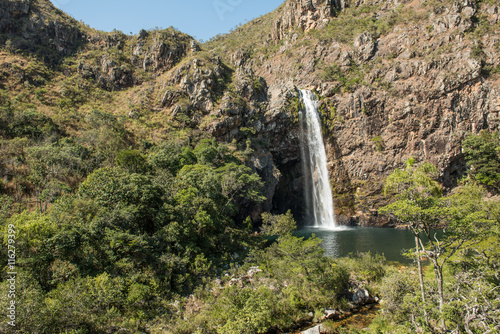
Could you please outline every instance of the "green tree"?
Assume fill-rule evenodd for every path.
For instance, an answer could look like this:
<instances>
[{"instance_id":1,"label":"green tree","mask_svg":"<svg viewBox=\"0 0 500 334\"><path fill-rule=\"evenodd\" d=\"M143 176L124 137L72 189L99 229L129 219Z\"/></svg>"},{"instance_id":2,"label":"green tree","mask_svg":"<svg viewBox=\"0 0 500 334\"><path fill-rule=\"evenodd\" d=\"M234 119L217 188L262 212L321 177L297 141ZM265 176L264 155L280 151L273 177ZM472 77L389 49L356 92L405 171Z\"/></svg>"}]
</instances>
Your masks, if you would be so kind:
<instances>
[{"instance_id":1,"label":"green tree","mask_svg":"<svg viewBox=\"0 0 500 334\"><path fill-rule=\"evenodd\" d=\"M146 160L142 154L138 150L123 150L117 153L115 161L118 166L129 171L131 173L145 173L148 169L147 165Z\"/></svg>"},{"instance_id":2,"label":"green tree","mask_svg":"<svg viewBox=\"0 0 500 334\"><path fill-rule=\"evenodd\" d=\"M334 263L328 258L324 256L324 251L321 246L322 240L314 236L308 239L300 238L288 233L279 236L278 240L265 250L254 253L251 259L256 264L273 279L277 279L282 285L285 302L282 306L297 311L315 310L326 305L334 306L340 302L343 291L346 289L349 275L345 268Z\"/></svg>"},{"instance_id":3,"label":"green tree","mask_svg":"<svg viewBox=\"0 0 500 334\"><path fill-rule=\"evenodd\" d=\"M262 286L255 289L250 287L242 288L236 286L232 286L225 289L222 294L218 299L214 307L209 313L218 334L252 334L267 333L269 329L276 321L276 309L275 305L277 301L276 295L270 288Z\"/></svg>"},{"instance_id":4,"label":"green tree","mask_svg":"<svg viewBox=\"0 0 500 334\"><path fill-rule=\"evenodd\" d=\"M500 307L500 293L497 288L500 281L498 270L500 266L500 253L494 245L498 245L499 237L500 218L499 214L500 202L494 198L488 198L486 189L474 182L468 182L455 189L450 195L442 199L442 204L438 214L446 226L445 240L431 240L432 252L440 252L444 254L441 260L436 256L429 257L435 268L442 270L443 266L451 261L451 270L454 274L455 281L451 290L445 316L449 319L450 326L454 326L458 330L464 329L468 333L481 333L499 329L498 307Z\"/></svg>"},{"instance_id":5,"label":"green tree","mask_svg":"<svg viewBox=\"0 0 500 334\"><path fill-rule=\"evenodd\" d=\"M26 137L33 140L41 140L45 138L55 137L61 132L59 128L52 118L49 117L32 109L21 111L14 111L13 116L9 123L7 133L10 138L20 137L21 138Z\"/></svg>"},{"instance_id":6,"label":"green tree","mask_svg":"<svg viewBox=\"0 0 500 334\"><path fill-rule=\"evenodd\" d=\"M41 145L34 145L26 148L25 160L29 168L29 174L28 178L34 187L39 210L42 212L47 210L48 203L53 203L55 199L65 193L71 191L70 184L72 178L80 178L86 175L89 170L93 168L84 161L90 156L90 152L84 147L74 142L73 140L65 138L53 143L48 143Z\"/></svg>"},{"instance_id":7,"label":"green tree","mask_svg":"<svg viewBox=\"0 0 500 334\"><path fill-rule=\"evenodd\" d=\"M53 253L47 241L54 236L57 230L57 226L52 222L48 216L37 212L32 212L24 211L18 214L14 214L6 223L2 228L2 234L4 237L3 244L7 246L8 240L7 238L9 225L13 225L16 233L16 254L18 254L16 264L26 272L31 277L37 280L43 288L47 288L47 284L50 279L50 266L53 259ZM1 247L6 255L5 246Z\"/></svg>"},{"instance_id":8,"label":"green tree","mask_svg":"<svg viewBox=\"0 0 500 334\"><path fill-rule=\"evenodd\" d=\"M379 210L383 213L391 213L401 222L407 225L415 236L416 250L414 254L418 265L422 302L427 303L421 264L421 259L424 255L431 261L434 270L442 331L446 331L446 324L444 311L446 302L445 295L443 269L453 255L467 243L478 238L480 234L485 235L495 224L495 217L484 199L485 190L473 183L461 185L453 194L446 197L441 197L441 186L433 179L437 173L435 167L426 163L417 168L413 167L412 161L409 161L405 169L395 171L387 178L385 186L386 191L393 191L396 201ZM436 230L440 228L445 228L444 237L438 237Z\"/></svg>"},{"instance_id":9,"label":"green tree","mask_svg":"<svg viewBox=\"0 0 500 334\"><path fill-rule=\"evenodd\" d=\"M27 172L22 168L26 162L27 156L27 148L31 142L26 138L16 138L9 140L4 140L0 141L0 149L2 153L0 157L0 164L4 165L6 169L10 172L13 177L14 187L14 197L17 203L21 203L23 192L23 181L25 181L27 177Z\"/></svg>"},{"instance_id":10,"label":"green tree","mask_svg":"<svg viewBox=\"0 0 500 334\"><path fill-rule=\"evenodd\" d=\"M265 235L271 236L276 235L281 235L289 233L297 229L297 224L292 215L291 210L287 210L286 214L278 215L274 215L270 213L262 213L262 223L261 232Z\"/></svg>"},{"instance_id":11,"label":"green tree","mask_svg":"<svg viewBox=\"0 0 500 334\"><path fill-rule=\"evenodd\" d=\"M122 169L105 167L107 168L102 168L95 171L90 175L87 178L80 186L77 194L82 197L92 199L105 206L111 206L122 201L126 200L125 196L125 192L123 188L125 185L125 181L127 174Z\"/></svg>"},{"instance_id":12,"label":"green tree","mask_svg":"<svg viewBox=\"0 0 500 334\"><path fill-rule=\"evenodd\" d=\"M438 182L434 181L437 171L435 167L427 162L416 168L413 159L407 161L407 168L395 170L386 180L384 189L386 196L392 194L396 200L392 203L380 209L380 213L391 213L403 224L407 225L413 234L415 239L415 249L414 256L417 263L420 286L421 298L423 303L426 304L426 297L422 267L422 257L426 256L423 235L431 235L434 229L438 227L439 222L432 211L435 207L441 196L441 188Z\"/></svg>"},{"instance_id":13,"label":"green tree","mask_svg":"<svg viewBox=\"0 0 500 334\"><path fill-rule=\"evenodd\" d=\"M121 278L113 278L109 275L105 273L95 277L76 278L57 286L57 288L49 292L45 297L43 312L45 317L43 325L43 332L62 333L71 328L84 332L89 332L98 333L102 332L110 320L119 321L120 314L119 310L123 307L125 300L124 292L125 288L124 280Z\"/></svg>"},{"instance_id":14,"label":"green tree","mask_svg":"<svg viewBox=\"0 0 500 334\"><path fill-rule=\"evenodd\" d=\"M216 171L220 180L222 193L228 200L227 204L231 203L238 204L244 201L248 201L256 203L264 201L265 197L261 194L263 183L259 176L250 169L249 167L231 162L217 169Z\"/></svg>"},{"instance_id":15,"label":"green tree","mask_svg":"<svg viewBox=\"0 0 500 334\"><path fill-rule=\"evenodd\" d=\"M90 126L88 129L80 131L80 139L83 145L87 146L93 152L92 157L95 161L95 165L101 167L112 165L115 161L117 153L129 146L127 140L129 135L124 126L123 120L111 114L94 110L86 116L86 121Z\"/></svg>"},{"instance_id":16,"label":"green tree","mask_svg":"<svg viewBox=\"0 0 500 334\"><path fill-rule=\"evenodd\" d=\"M209 140L211 139L204 139L194 148L193 152L196 157L198 162L202 164L212 164L217 165L218 161L224 157L219 154L219 146L215 139Z\"/></svg>"},{"instance_id":17,"label":"green tree","mask_svg":"<svg viewBox=\"0 0 500 334\"><path fill-rule=\"evenodd\" d=\"M44 309L44 294L39 284L28 274L23 270L18 269L16 279L16 290L15 294L16 310L16 322L15 331L12 330L12 326L6 323L11 320L7 316L9 311L8 308L12 299L8 297L11 283L6 280L0 282L0 290L6 292L0 295L0 316L2 319L0 322L0 332L5 333L42 333L45 328L44 318L45 314Z\"/></svg>"},{"instance_id":18,"label":"green tree","mask_svg":"<svg viewBox=\"0 0 500 334\"><path fill-rule=\"evenodd\" d=\"M149 163L154 170L167 170L170 174L174 176L186 165L192 165L197 163L197 159L193 152L192 148L175 142L167 142L159 146L154 148L147 158Z\"/></svg>"},{"instance_id":19,"label":"green tree","mask_svg":"<svg viewBox=\"0 0 500 334\"><path fill-rule=\"evenodd\" d=\"M490 132L486 130L482 130L478 135L473 134L469 134L463 142L462 145L470 177L496 191L499 191L500 183L500 141L498 132Z\"/></svg>"}]
</instances>

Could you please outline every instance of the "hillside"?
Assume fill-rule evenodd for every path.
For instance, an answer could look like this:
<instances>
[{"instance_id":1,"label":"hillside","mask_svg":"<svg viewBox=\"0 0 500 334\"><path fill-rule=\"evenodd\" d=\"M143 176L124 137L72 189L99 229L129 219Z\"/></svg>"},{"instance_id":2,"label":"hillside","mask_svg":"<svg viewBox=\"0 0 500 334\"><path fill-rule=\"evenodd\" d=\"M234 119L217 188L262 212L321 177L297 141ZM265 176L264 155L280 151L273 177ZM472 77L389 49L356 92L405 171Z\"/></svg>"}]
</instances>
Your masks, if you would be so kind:
<instances>
[{"instance_id":1,"label":"hillside","mask_svg":"<svg viewBox=\"0 0 500 334\"><path fill-rule=\"evenodd\" d=\"M3 96L14 98L14 109L34 110L50 117L61 130L81 133L86 125L80 121L93 109L123 117L133 148L141 142L157 142L179 131L210 137L245 148L249 139L255 154L248 162L266 181L264 211L285 212L290 207L299 220L302 207L300 156L297 143L296 100L295 86L314 89L321 98L331 177L337 209L343 220L371 223L370 213L384 202L380 195L383 179L410 157L433 162L439 167L442 183L451 188L466 169L459 145L467 133L498 129L499 29L497 6L490 1L404 1L396 5L377 1L335 2L330 5L321 0L304 6L296 1L287 1L275 11L236 29L230 34L217 37L200 47L192 38L170 28L162 31L143 31L136 36L98 32L71 19L53 7L48 1L9 1L3 12L1 36L4 45L2 66Z\"/></svg>"},{"instance_id":2,"label":"hillside","mask_svg":"<svg viewBox=\"0 0 500 334\"><path fill-rule=\"evenodd\" d=\"M237 29L231 34L214 39L205 46L226 56L225 60L240 68L250 68L265 80L268 87L268 100L271 110L285 110L295 95L294 86L314 89L321 98L326 133L329 139L330 172L338 207L345 212L363 212L360 220L370 219L369 211L380 204L381 181L396 167L401 167L406 159L413 157L419 161L429 160L439 167L441 181L448 187L453 187L466 170L460 144L468 132L476 133L482 129L498 130L499 32L498 6L495 2L447 1L403 1L396 4L378 1L343 2L331 10L323 1L314 2L313 7L302 6L296 1L288 1L275 12ZM299 168L297 155L282 162L275 152L275 162L282 173ZM259 25L265 26L266 35L254 40ZM292 140L287 149L277 146L279 152L294 150L297 145Z\"/></svg>"}]
</instances>

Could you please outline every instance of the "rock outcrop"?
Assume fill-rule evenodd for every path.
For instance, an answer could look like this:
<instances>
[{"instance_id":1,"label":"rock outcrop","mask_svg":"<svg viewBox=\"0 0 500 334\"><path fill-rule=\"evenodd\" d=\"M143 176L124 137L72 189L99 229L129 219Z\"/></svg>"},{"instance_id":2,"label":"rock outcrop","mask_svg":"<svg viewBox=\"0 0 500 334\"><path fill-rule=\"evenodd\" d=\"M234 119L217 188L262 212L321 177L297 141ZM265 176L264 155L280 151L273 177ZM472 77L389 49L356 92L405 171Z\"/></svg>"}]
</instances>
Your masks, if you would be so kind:
<instances>
[{"instance_id":1,"label":"rock outcrop","mask_svg":"<svg viewBox=\"0 0 500 334\"><path fill-rule=\"evenodd\" d=\"M83 33L79 22L65 15L60 11L54 8L49 0L7 0L0 2L0 44L6 44L12 50L21 50L27 53L38 55L43 57L50 63L57 63L65 56L72 54L85 42Z\"/></svg>"},{"instance_id":2,"label":"rock outcrop","mask_svg":"<svg viewBox=\"0 0 500 334\"><path fill-rule=\"evenodd\" d=\"M396 3L374 0L348 2L338 1L290 1L281 6L274 20L270 43L281 43L277 52L259 56L242 48L226 56L222 55L222 60L235 66L230 81L231 90L220 87L224 92L221 99L213 103L202 103L202 114L212 118L201 127L220 140L228 142L245 140L250 137L258 151L250 164L265 179L267 200L252 216L256 216L259 210L282 212L291 208L299 220L303 209L303 184L300 157L300 131L297 120L298 99L295 87L308 88L316 91L321 100L320 110L323 119L331 180L339 219L343 224L392 226L394 222L377 214L377 208L388 202L381 192L385 177L411 157L419 161L429 161L438 166L441 181L447 188L453 188L466 169L460 145L466 134L484 129L499 130L500 115L498 77L490 76L485 69L494 67L500 62L498 49L499 39L494 33L476 34L478 17L485 22L497 22L498 6L478 5L471 0L445 1L439 5L428 6L424 3L405 1ZM186 90L186 81L196 83L201 79L188 76L180 80L182 89L193 100L193 94ZM171 101L177 93L165 93L164 101ZM343 32L342 36L328 35L336 29ZM206 101L214 100L214 94L207 94ZM182 66L177 72L186 72ZM307 33L314 28L315 34Z\"/></svg>"},{"instance_id":3,"label":"rock outcrop","mask_svg":"<svg viewBox=\"0 0 500 334\"><path fill-rule=\"evenodd\" d=\"M178 32L173 29L160 30L162 31L147 32L143 30L136 36L128 36L120 32L114 32L109 34L93 33L87 37L88 46L91 50L92 56L86 57L79 62L78 70L83 77L91 79L101 87L108 90L116 90L141 84L145 79L160 75L170 70L190 53L198 52L198 44L189 36Z\"/></svg>"},{"instance_id":4,"label":"rock outcrop","mask_svg":"<svg viewBox=\"0 0 500 334\"><path fill-rule=\"evenodd\" d=\"M198 50L198 46L194 40L187 36L173 31L161 33L149 33L143 30L138 35L137 41L131 47L132 51L131 60L131 64L137 68L141 68L145 71L158 73L170 70L175 65L190 51L195 52Z\"/></svg>"},{"instance_id":5,"label":"rock outcrop","mask_svg":"<svg viewBox=\"0 0 500 334\"><path fill-rule=\"evenodd\" d=\"M303 31L307 31L312 29L321 28L327 25L330 19L339 11L346 7L346 0L294 0L285 2L282 14L278 17L274 23L272 35L275 40L280 40L284 38L289 31L297 28Z\"/></svg>"}]
</instances>

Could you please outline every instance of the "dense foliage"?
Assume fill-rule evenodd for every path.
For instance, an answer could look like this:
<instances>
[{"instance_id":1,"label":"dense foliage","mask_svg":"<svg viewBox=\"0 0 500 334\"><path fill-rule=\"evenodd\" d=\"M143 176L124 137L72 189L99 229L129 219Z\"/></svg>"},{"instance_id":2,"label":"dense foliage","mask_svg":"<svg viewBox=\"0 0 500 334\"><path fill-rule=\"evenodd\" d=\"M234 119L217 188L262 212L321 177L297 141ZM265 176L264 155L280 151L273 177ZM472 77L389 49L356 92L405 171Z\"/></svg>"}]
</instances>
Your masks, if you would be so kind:
<instances>
[{"instance_id":1,"label":"dense foliage","mask_svg":"<svg viewBox=\"0 0 500 334\"><path fill-rule=\"evenodd\" d=\"M500 327L500 295L497 288L499 283L498 274L492 276L490 271L498 271L500 252L490 247L500 241L500 202L494 198L488 198L485 189L473 181L465 182L447 196L442 195L441 186L435 181L437 168L427 163L415 168L411 159L406 168L392 173L386 180L386 190L392 192L396 200L379 211L386 213L391 213L411 230L415 237L415 250L407 254L415 259L418 267L418 281L405 275L394 274L385 278L382 291L388 298L387 306L391 315L383 320L391 319L400 332L428 331L444 333L451 329L454 333L488 333L497 331ZM424 273L422 264L430 264L433 272ZM486 257L488 264L483 261Z\"/></svg>"},{"instance_id":2,"label":"dense foliage","mask_svg":"<svg viewBox=\"0 0 500 334\"><path fill-rule=\"evenodd\" d=\"M171 139L157 144L135 137L125 119L104 111L92 110L81 118L84 122L76 133L65 125L65 120L38 112L17 101L1 96L0 119L0 164L4 177L0 184L0 218L4 240L1 254L6 254L8 225L15 226L18 257L17 270L17 331L23 333L103 333L112 331L163 333L262 333L294 330L321 318L325 308L348 309L353 292L362 285L382 297L384 313L379 314L368 331L373 333L453 330L459 332L483 333L498 330L500 305L498 292L500 253L495 246L499 241L499 200L487 192L498 192L498 135L485 132L467 137L463 145L469 171L467 180L451 193L443 195L443 187L436 181L436 168L429 164L415 165L411 160L405 169L395 171L386 181L387 194L396 200L382 211L392 214L416 234L416 248L408 254L416 260L416 268L395 268L376 256L365 255L348 259L324 258L319 239L302 240L289 233L297 226L290 213L282 215L262 214L261 236L254 236L255 228L243 209L263 201L261 178L243 163L249 154L248 145L222 144L195 134L181 131L170 131ZM8 291L6 269L2 277L1 290ZM10 300L2 294L0 301L4 307ZM444 226L446 233L442 236L434 232ZM0 317L6 318L6 307L1 308ZM2 330L10 329L4 320ZM7 256L0 258L6 266Z\"/></svg>"},{"instance_id":3,"label":"dense foliage","mask_svg":"<svg viewBox=\"0 0 500 334\"><path fill-rule=\"evenodd\" d=\"M161 324L174 333L190 333L194 332L227 334L248 333L265 333L271 331L286 331L311 320L315 316L321 317L324 306L335 307L342 306L348 286L349 276L347 268L324 256L320 245L321 241L316 238L304 240L287 233L278 238L277 242L268 248L253 251L242 267L234 268L206 288L199 291L185 301L184 309L178 311L179 320Z\"/></svg>"},{"instance_id":4,"label":"dense foliage","mask_svg":"<svg viewBox=\"0 0 500 334\"><path fill-rule=\"evenodd\" d=\"M36 304L37 316L30 322L21 314L18 328L24 332L56 333L72 328L98 333L111 323L132 322L135 326L164 312L164 303L175 295L188 293L205 279L221 273L231 263L243 258L251 244L250 231L234 221L241 203L257 203L262 200L260 178L240 161L228 147L211 140L202 140L194 147L180 143L170 142L155 146L143 153L136 150L120 150L107 156L106 163L96 163L94 154L99 154L99 149L82 148L86 155L72 155L73 141L64 138L50 143L38 145L26 139L7 140L3 142L14 148L18 142L30 167L28 177L36 187L38 196L37 209L20 211L8 197L2 197L7 212L2 216L3 233L9 224L15 226L18 259L19 283L25 288L19 289L18 300ZM81 184L72 190L64 181L69 175L82 176L89 173ZM86 164L103 167L91 170L78 168ZM57 180L63 191L56 192L51 187ZM109 161L109 156L115 156L115 161Z\"/></svg>"}]
</instances>

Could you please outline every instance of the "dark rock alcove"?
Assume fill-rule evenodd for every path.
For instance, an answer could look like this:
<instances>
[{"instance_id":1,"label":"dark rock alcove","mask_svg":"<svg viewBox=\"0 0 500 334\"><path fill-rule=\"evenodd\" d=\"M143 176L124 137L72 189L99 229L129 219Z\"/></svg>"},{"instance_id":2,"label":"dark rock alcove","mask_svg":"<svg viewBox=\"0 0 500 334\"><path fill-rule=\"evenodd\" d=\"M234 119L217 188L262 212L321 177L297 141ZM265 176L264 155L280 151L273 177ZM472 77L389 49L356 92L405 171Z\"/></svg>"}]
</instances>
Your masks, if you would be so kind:
<instances>
[{"instance_id":1,"label":"dark rock alcove","mask_svg":"<svg viewBox=\"0 0 500 334\"><path fill-rule=\"evenodd\" d=\"M305 206L303 190L303 183L302 168L300 160L292 160L277 166L280 171L281 175L279 182L276 188L272 203L272 212L276 214L282 214L290 210L297 222L301 225L303 224L303 214L305 211Z\"/></svg>"}]
</instances>

